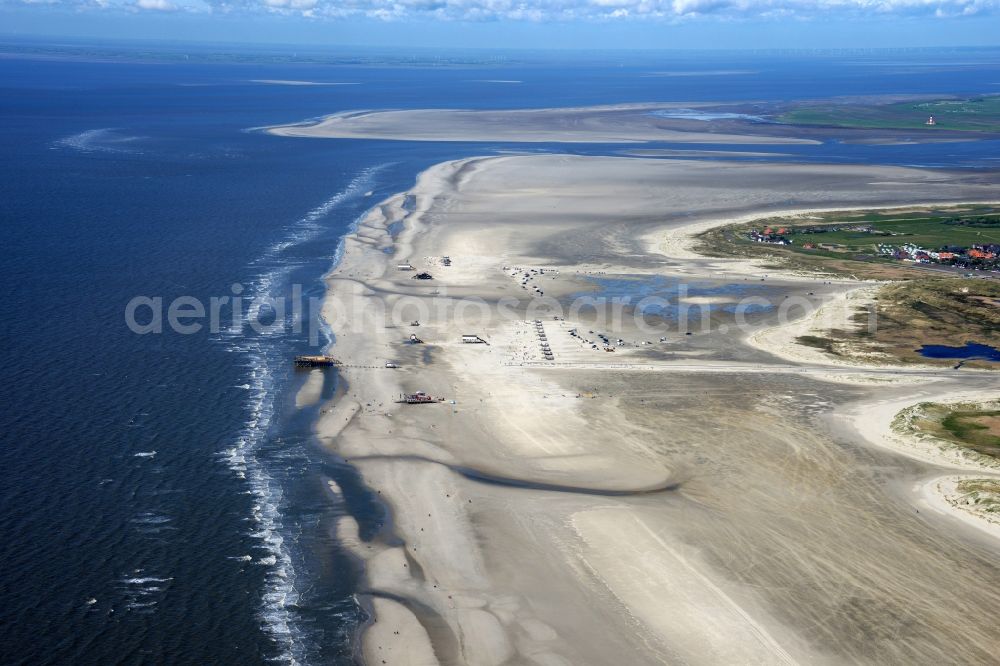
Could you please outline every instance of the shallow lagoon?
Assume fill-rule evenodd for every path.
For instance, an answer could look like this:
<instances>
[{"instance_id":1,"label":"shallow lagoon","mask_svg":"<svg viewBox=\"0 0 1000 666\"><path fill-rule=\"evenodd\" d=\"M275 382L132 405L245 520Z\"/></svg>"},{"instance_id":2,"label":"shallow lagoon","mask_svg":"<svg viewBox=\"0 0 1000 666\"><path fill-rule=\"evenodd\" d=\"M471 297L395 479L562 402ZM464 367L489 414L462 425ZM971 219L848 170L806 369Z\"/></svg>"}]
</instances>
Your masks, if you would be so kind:
<instances>
[{"instance_id":1,"label":"shallow lagoon","mask_svg":"<svg viewBox=\"0 0 1000 666\"><path fill-rule=\"evenodd\" d=\"M968 342L962 347L955 347L943 345L924 345L918 350L921 355L928 358L947 359L986 360L1000 363L1000 349L987 345L972 342Z\"/></svg>"}]
</instances>

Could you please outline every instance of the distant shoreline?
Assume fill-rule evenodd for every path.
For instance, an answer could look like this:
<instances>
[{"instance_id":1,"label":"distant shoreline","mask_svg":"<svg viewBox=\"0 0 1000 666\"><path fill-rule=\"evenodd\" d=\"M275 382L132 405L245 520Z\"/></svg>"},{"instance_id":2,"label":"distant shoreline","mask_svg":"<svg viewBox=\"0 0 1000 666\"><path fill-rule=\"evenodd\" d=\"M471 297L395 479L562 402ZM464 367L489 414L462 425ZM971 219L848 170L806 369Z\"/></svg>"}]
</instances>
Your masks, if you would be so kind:
<instances>
[{"instance_id":1,"label":"distant shoreline","mask_svg":"<svg viewBox=\"0 0 1000 666\"><path fill-rule=\"evenodd\" d=\"M342 111L315 119L260 128L271 134L290 137L333 138L361 138L414 141L615 143L624 144L655 142L743 145L816 145L830 140L859 145L896 145L974 141L999 137L1000 132L953 130L937 127L928 132L889 125L865 125L781 122L777 118L794 118L795 110L809 102L764 105L742 102L694 102L658 102L554 108L488 109L429 108L423 109L375 109ZM852 99L830 101L831 108L851 108ZM876 109L890 108L885 104L874 104L869 100L868 105Z\"/></svg>"},{"instance_id":2,"label":"distant shoreline","mask_svg":"<svg viewBox=\"0 0 1000 666\"><path fill-rule=\"evenodd\" d=\"M587 107L479 111L452 109L373 110L340 112L312 121L264 128L270 134L292 137L330 138L364 138L418 141L506 141L519 142L638 143L661 141L684 143L769 145L818 144L817 140L755 134L750 126L724 132L715 131L699 121L660 118L649 113L656 110L720 105L702 102L606 105Z\"/></svg>"}]
</instances>

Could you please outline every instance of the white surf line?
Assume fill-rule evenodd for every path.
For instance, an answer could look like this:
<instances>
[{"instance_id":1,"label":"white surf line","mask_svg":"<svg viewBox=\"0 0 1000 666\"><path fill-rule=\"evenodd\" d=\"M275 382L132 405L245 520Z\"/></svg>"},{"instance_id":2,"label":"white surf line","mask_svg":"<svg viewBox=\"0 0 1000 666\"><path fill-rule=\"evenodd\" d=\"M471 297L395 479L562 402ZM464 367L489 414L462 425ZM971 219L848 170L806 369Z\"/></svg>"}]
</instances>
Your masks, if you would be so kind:
<instances>
[{"instance_id":1,"label":"white surf line","mask_svg":"<svg viewBox=\"0 0 1000 666\"><path fill-rule=\"evenodd\" d=\"M260 339L240 339L231 333L220 338L225 348L245 354L251 368L246 376L246 385L249 395L244 405L250 416L231 445L219 453L235 476L246 483L253 499L251 518L253 526L249 536L259 541L259 546L268 556L259 558L256 563L267 568L258 612L263 634L272 641L279 654L275 660L295 666L303 662L308 655L303 650L303 642L308 633L301 625L296 610L300 595L297 585L295 564L284 534L286 527L282 515L283 490L280 481L272 475L269 467L260 456L261 448L267 440L275 409L275 391L273 369L263 339L283 335L287 332L282 328L260 334ZM345 186L282 230L285 238L271 246L251 262L250 266L268 265L278 261L283 250L311 239L324 229L322 221L346 202L361 198L367 189L373 187L377 174L394 163L390 162L362 168ZM263 271L252 278L245 296L251 304L271 297L271 287L293 267L289 264L280 264ZM342 235L337 248L344 243ZM352 233L353 225L344 234Z\"/></svg>"},{"instance_id":2,"label":"white surf line","mask_svg":"<svg viewBox=\"0 0 1000 666\"><path fill-rule=\"evenodd\" d=\"M660 536L649 527L647 523L636 516L631 516L646 532L653 539L694 577L700 581L710 590L731 610L743 619L749 628L764 646L768 648L775 657L785 664L797 664L798 662L771 636L767 630L756 621L737 603L720 588L677 552L668 545Z\"/></svg>"}]
</instances>

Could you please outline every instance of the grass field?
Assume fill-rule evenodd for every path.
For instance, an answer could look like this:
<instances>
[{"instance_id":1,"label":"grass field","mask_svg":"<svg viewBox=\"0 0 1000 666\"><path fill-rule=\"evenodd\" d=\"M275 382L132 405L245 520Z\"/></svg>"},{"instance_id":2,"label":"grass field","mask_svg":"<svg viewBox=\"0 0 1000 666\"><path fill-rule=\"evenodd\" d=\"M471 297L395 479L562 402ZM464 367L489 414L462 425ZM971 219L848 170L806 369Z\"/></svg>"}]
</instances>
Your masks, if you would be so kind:
<instances>
[{"instance_id":1,"label":"grass field","mask_svg":"<svg viewBox=\"0 0 1000 666\"><path fill-rule=\"evenodd\" d=\"M1000 458L1000 411L995 403L950 405L934 403L924 403L919 406L918 418L914 419L913 426L918 430L957 444L989 457Z\"/></svg>"},{"instance_id":2,"label":"grass field","mask_svg":"<svg viewBox=\"0 0 1000 666\"><path fill-rule=\"evenodd\" d=\"M955 411L948 415L942 422L942 426L955 438L962 441L979 452L993 456L1000 456L1000 411Z\"/></svg>"},{"instance_id":3,"label":"grass field","mask_svg":"<svg viewBox=\"0 0 1000 666\"><path fill-rule=\"evenodd\" d=\"M780 115L777 121L789 124L865 128L902 129L918 129L930 132L942 130L989 132L1000 132L1000 94L967 99L945 99L884 104L840 104L828 103L800 106ZM925 125L929 116L933 116L938 124L931 126Z\"/></svg>"},{"instance_id":4,"label":"grass field","mask_svg":"<svg viewBox=\"0 0 1000 666\"><path fill-rule=\"evenodd\" d=\"M712 230L700 236L698 250L713 256L772 257L780 265L793 269L812 270L871 279L902 279L919 276L926 273L904 263L878 255L877 245L881 243L897 247L910 243L930 249L952 246L970 247L975 244L1000 243L1000 209L993 206L978 205L937 209L912 209L876 210L821 214L808 217L777 217L762 219L749 224L735 225ZM756 243L747 238L747 233L753 229L760 230L769 226L775 229L788 228L793 245L782 246ZM800 233L804 228L841 228L820 233ZM873 232L851 230L846 227L870 226ZM805 249L807 243L818 245L815 249ZM953 223L957 219L966 223Z\"/></svg>"},{"instance_id":5,"label":"grass field","mask_svg":"<svg viewBox=\"0 0 1000 666\"><path fill-rule=\"evenodd\" d=\"M845 230L818 234L796 236L796 241L825 243L843 245L846 251L857 252L872 252L878 243L898 245L909 243L932 249L950 245L968 247L974 244L1000 243L1000 215L989 216L995 223L987 226L948 225L943 217L904 216L894 217L871 215L865 220L877 233ZM846 220L852 224L856 220Z\"/></svg>"}]
</instances>

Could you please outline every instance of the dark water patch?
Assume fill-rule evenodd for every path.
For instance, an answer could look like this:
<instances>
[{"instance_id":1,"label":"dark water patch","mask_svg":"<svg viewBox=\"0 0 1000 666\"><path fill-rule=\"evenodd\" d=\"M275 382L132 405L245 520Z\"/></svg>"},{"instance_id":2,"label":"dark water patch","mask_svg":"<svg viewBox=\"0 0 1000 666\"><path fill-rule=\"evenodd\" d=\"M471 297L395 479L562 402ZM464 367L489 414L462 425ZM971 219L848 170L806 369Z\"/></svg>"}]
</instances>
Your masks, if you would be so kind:
<instances>
[{"instance_id":1,"label":"dark water patch","mask_svg":"<svg viewBox=\"0 0 1000 666\"><path fill-rule=\"evenodd\" d=\"M398 235L404 228L404 222L401 220L390 223L387 227L387 230L391 238L395 239Z\"/></svg>"},{"instance_id":2,"label":"dark water patch","mask_svg":"<svg viewBox=\"0 0 1000 666\"><path fill-rule=\"evenodd\" d=\"M336 394L339 383L338 382L338 374L334 371L327 371L323 373L323 382L320 393L320 401L326 401L331 400Z\"/></svg>"},{"instance_id":3,"label":"dark water patch","mask_svg":"<svg viewBox=\"0 0 1000 666\"><path fill-rule=\"evenodd\" d=\"M434 361L433 357L438 348L432 345L423 344L421 351L421 360L422 364L427 365L431 365Z\"/></svg>"},{"instance_id":4,"label":"dark water patch","mask_svg":"<svg viewBox=\"0 0 1000 666\"><path fill-rule=\"evenodd\" d=\"M994 362L1000 362L1000 349L988 345L971 342L967 342L965 346L959 347L940 345L924 345L917 351L926 358L945 359L984 360Z\"/></svg>"},{"instance_id":5,"label":"dark water patch","mask_svg":"<svg viewBox=\"0 0 1000 666\"><path fill-rule=\"evenodd\" d=\"M395 544L396 540L389 530L390 517L386 506L378 499L377 494L366 486L358 470L347 462L329 456L322 464L323 475L335 481L340 489L346 512L358 523L359 537L365 542L380 539L386 543Z\"/></svg>"},{"instance_id":6,"label":"dark water patch","mask_svg":"<svg viewBox=\"0 0 1000 666\"><path fill-rule=\"evenodd\" d=\"M669 109L665 110L650 111L650 115L672 119L704 121L721 120L745 120L753 122L770 122L763 117L749 114L713 111L707 111L695 109Z\"/></svg>"}]
</instances>

